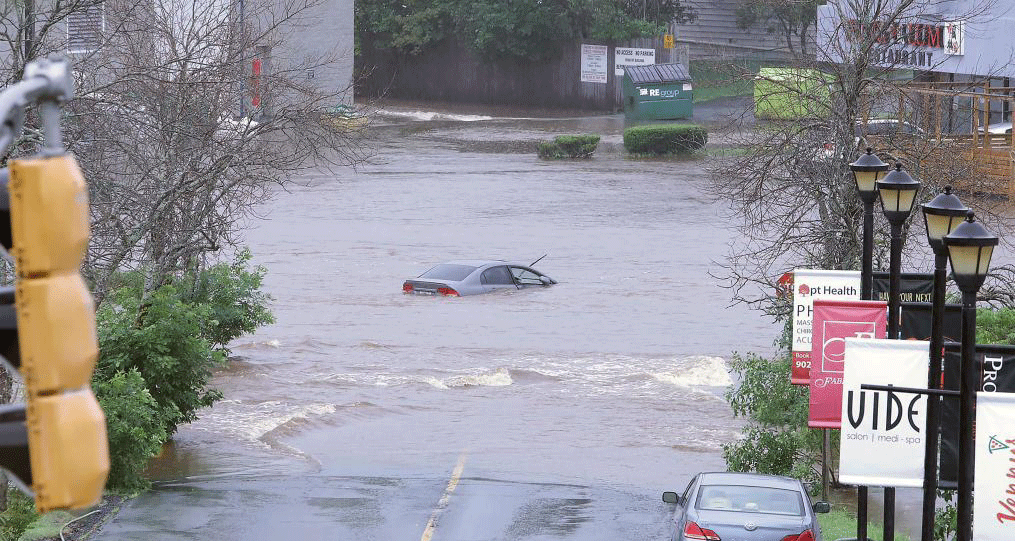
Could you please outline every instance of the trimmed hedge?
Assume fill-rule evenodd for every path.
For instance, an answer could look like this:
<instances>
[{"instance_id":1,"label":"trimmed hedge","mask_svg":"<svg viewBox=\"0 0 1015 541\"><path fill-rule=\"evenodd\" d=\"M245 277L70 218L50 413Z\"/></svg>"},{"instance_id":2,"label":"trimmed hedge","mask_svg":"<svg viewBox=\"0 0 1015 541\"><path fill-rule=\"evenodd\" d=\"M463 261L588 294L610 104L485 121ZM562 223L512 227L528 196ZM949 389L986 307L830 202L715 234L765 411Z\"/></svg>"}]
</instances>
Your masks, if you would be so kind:
<instances>
[{"instance_id":1,"label":"trimmed hedge","mask_svg":"<svg viewBox=\"0 0 1015 541\"><path fill-rule=\"evenodd\" d=\"M538 157L552 159L577 158L587 158L591 157L597 147L601 136L592 134L585 134L583 135L567 135L557 136L552 142L548 141L540 141L537 146Z\"/></svg>"},{"instance_id":2,"label":"trimmed hedge","mask_svg":"<svg viewBox=\"0 0 1015 541\"><path fill-rule=\"evenodd\" d=\"M653 125L637 126L629 128L624 131L624 146L630 153L651 154L686 153L701 149L707 143L708 137L707 131L701 126L681 124L673 124L671 125Z\"/></svg>"}]
</instances>

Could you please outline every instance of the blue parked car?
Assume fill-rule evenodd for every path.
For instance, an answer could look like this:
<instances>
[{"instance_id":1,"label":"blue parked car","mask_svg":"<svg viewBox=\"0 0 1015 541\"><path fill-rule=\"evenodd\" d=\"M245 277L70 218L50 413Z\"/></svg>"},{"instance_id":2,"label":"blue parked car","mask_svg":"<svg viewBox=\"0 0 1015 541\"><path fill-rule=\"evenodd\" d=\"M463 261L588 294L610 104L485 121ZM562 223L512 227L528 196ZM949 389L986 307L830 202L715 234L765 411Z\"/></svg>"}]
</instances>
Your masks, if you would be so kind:
<instances>
[{"instance_id":1,"label":"blue parked car","mask_svg":"<svg viewBox=\"0 0 1015 541\"><path fill-rule=\"evenodd\" d=\"M671 536L672 541L823 541L815 513L827 513L831 506L826 502L817 502L812 505L807 491L800 481L792 478L752 473L722 472L705 472L695 476L682 494L663 492L663 501L676 505Z\"/></svg>"}]
</instances>

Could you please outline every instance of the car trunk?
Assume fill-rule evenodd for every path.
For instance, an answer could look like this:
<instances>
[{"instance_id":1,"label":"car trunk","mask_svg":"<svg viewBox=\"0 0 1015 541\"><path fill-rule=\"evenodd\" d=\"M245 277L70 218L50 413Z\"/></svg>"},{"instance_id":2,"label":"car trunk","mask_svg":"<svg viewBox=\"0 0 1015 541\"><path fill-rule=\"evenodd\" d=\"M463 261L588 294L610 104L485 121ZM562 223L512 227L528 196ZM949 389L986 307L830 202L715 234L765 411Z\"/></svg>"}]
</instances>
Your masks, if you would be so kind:
<instances>
[{"instance_id":1,"label":"car trunk","mask_svg":"<svg viewBox=\"0 0 1015 541\"><path fill-rule=\"evenodd\" d=\"M436 280L431 281L415 280L406 280L403 286L403 291L409 293L411 292L406 290L407 285L412 287L411 293L423 295L438 295L438 288L454 287L449 285L448 281Z\"/></svg>"},{"instance_id":2,"label":"car trunk","mask_svg":"<svg viewBox=\"0 0 1015 541\"><path fill-rule=\"evenodd\" d=\"M797 535L807 528L806 517L791 515L783 515L768 513L755 513L739 511L698 510L699 526L715 531L720 537L722 541L781 541L786 535ZM756 527L753 531L744 527L752 524Z\"/></svg>"}]
</instances>

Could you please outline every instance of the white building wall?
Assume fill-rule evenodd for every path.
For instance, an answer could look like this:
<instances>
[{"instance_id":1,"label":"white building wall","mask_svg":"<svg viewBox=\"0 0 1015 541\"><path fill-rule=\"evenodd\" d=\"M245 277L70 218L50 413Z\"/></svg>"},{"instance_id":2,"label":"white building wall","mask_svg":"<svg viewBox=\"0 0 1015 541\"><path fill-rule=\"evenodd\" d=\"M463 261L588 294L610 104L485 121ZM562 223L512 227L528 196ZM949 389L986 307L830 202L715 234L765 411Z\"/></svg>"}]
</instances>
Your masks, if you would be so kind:
<instances>
[{"instance_id":1,"label":"white building wall","mask_svg":"<svg viewBox=\"0 0 1015 541\"><path fill-rule=\"evenodd\" d=\"M946 43L923 44L926 38L899 39L881 44L878 48L877 64L884 67L893 67L928 72L986 77L1015 77L1015 5L1010 1L960 0L944 1L924 0L916 3L905 19L900 22L904 25L922 25L946 28L949 32L954 28L961 37L954 43L951 36L945 37ZM827 60L838 62L849 56L850 43L846 32L840 31L844 27L843 21L864 20L849 9L850 2L833 0L818 10L818 43L822 50L829 52Z\"/></svg>"}]
</instances>

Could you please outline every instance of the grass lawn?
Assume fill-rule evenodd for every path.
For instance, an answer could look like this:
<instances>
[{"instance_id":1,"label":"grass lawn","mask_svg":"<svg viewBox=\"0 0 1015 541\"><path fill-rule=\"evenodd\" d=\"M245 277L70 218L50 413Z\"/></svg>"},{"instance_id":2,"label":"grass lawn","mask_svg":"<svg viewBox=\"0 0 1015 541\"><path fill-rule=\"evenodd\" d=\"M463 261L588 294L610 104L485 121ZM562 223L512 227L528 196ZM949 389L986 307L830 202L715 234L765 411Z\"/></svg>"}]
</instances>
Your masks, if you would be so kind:
<instances>
[{"instance_id":1,"label":"grass lawn","mask_svg":"<svg viewBox=\"0 0 1015 541\"><path fill-rule=\"evenodd\" d=\"M830 513L817 515L822 531L822 536L825 541L834 541L841 538L856 538L856 516L850 510L833 509ZM882 539L883 526L869 521L867 535L869 539L878 540ZM897 532L894 538L898 541L911 541L910 537L904 533Z\"/></svg>"}]
</instances>

